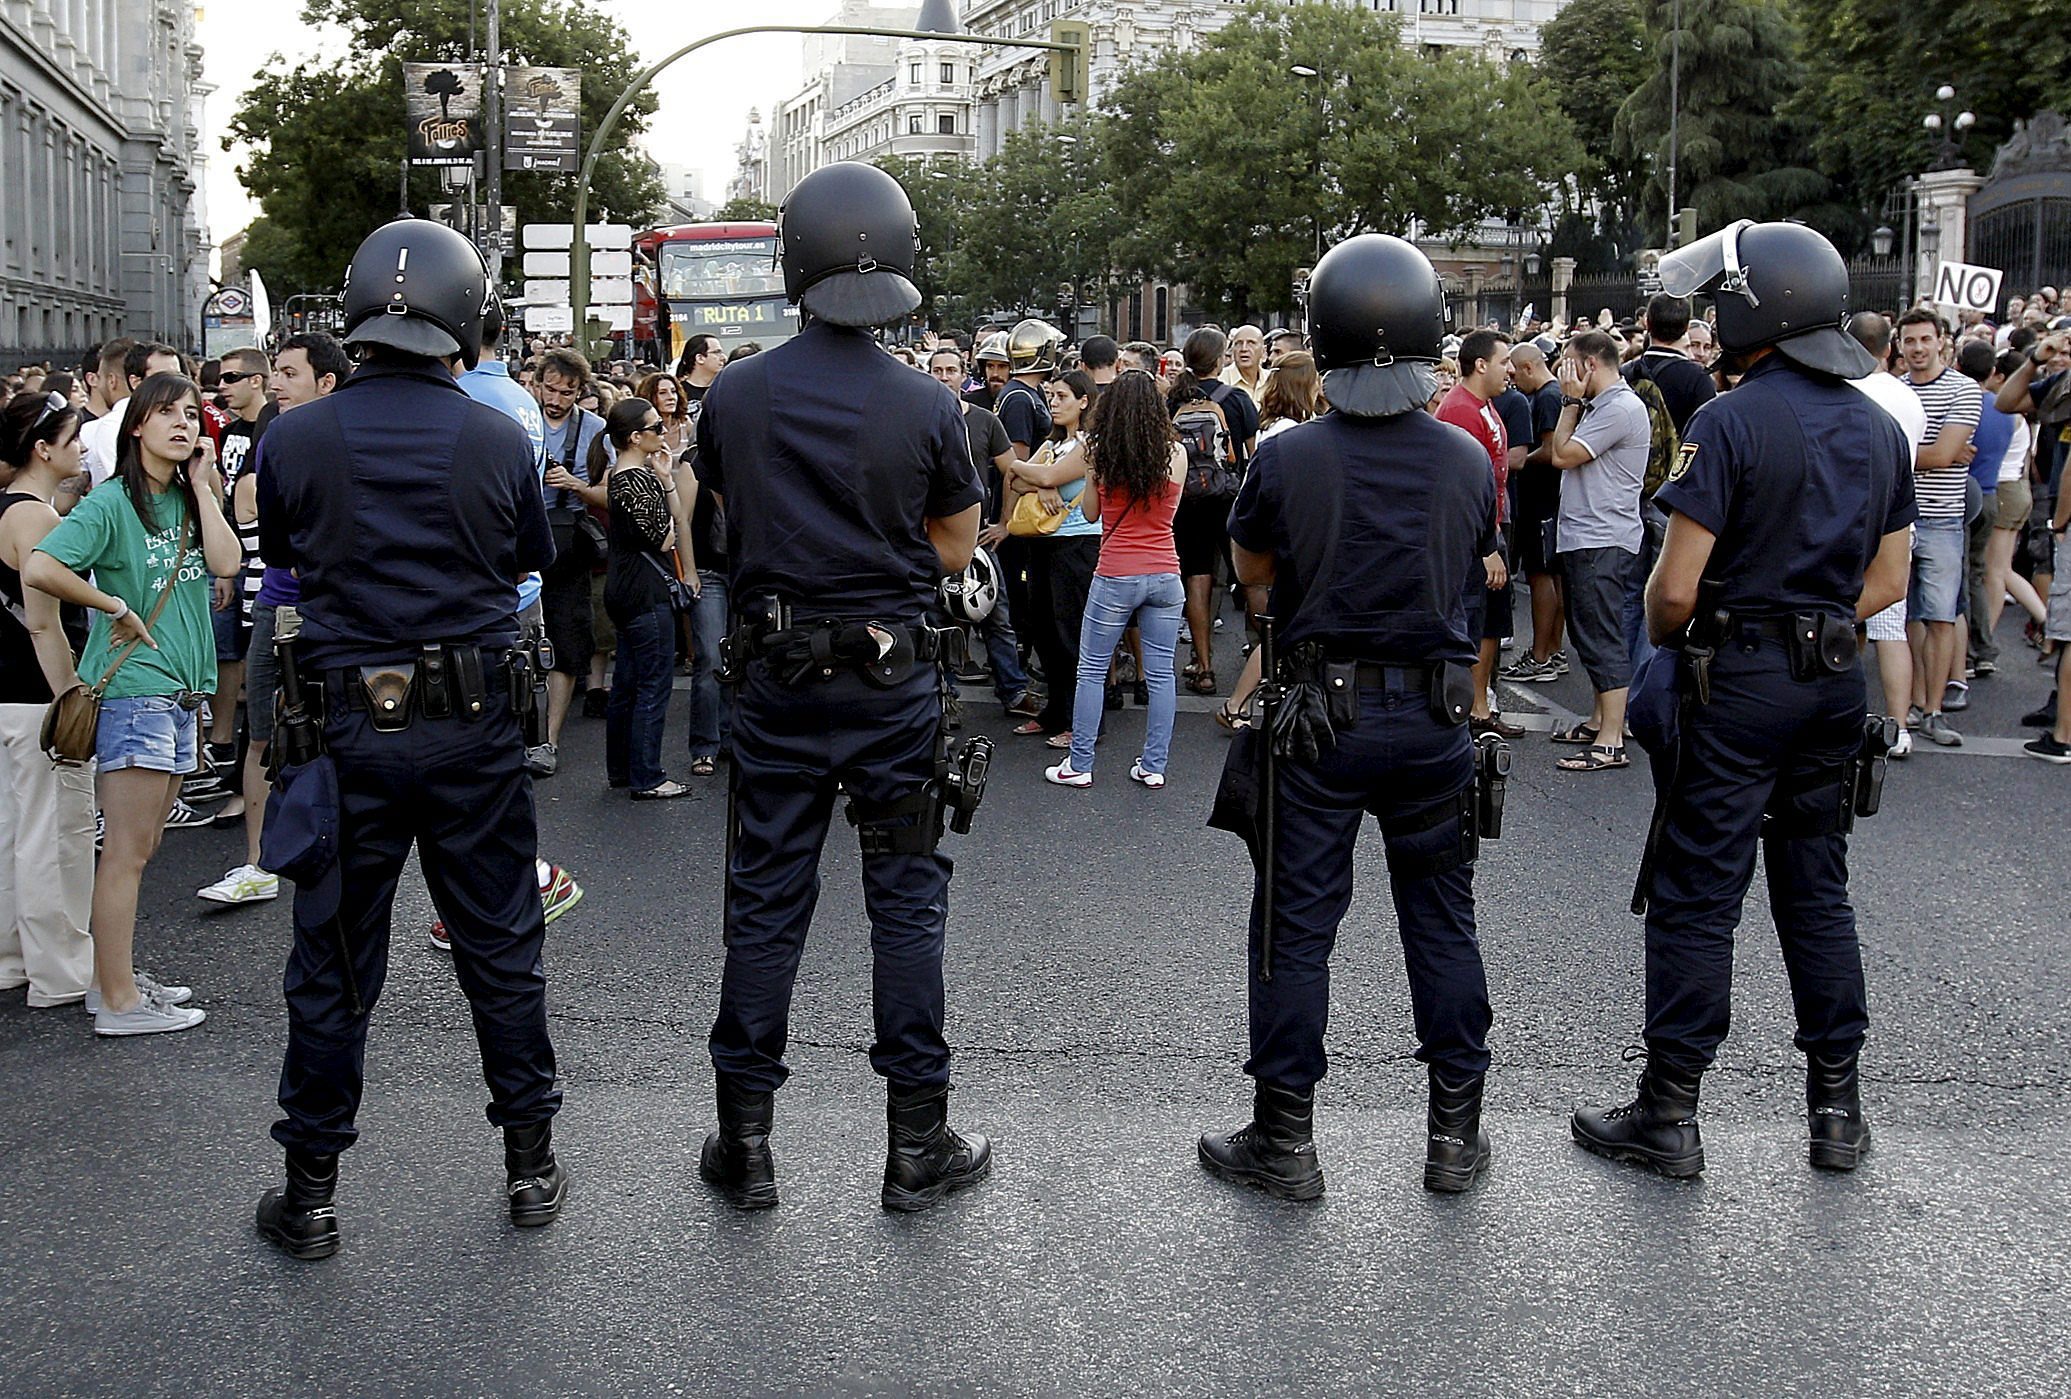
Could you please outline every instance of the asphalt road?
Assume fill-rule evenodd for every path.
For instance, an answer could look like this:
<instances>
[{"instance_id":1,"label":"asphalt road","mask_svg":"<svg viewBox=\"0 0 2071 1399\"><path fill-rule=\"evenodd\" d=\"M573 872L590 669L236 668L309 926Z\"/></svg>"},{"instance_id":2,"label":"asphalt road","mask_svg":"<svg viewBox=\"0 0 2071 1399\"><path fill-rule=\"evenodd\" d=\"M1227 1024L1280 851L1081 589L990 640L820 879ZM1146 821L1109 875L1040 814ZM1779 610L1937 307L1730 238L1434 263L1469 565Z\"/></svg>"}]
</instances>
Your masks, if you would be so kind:
<instances>
[{"instance_id":1,"label":"asphalt road","mask_svg":"<svg viewBox=\"0 0 2071 1399\"><path fill-rule=\"evenodd\" d=\"M737 1217L695 1181L695 1153L712 1111L705 1045L719 973L719 789L676 804L632 806L602 786L600 723L570 720L561 775L539 786L545 851L583 880L588 898L549 933L552 1018L568 1095L556 1142L575 1179L566 1216L549 1230L511 1230L466 1011L446 960L421 939L430 904L413 870L400 896L390 977L374 1026L362 1144L344 1160L342 1254L316 1266L281 1259L252 1235L250 1206L279 1169L267 1132L285 1022L279 994L287 903L210 914L190 894L238 858L229 832L172 832L148 879L140 960L197 987L208 1025L160 1040L95 1041L80 1013L0 1005L0 1392L405 1394L2064 1393L2071 1228L2062 1204L2071 978L2064 952L2066 771L2015 756L2011 742L1923 751L1893 773L1884 814L1859 828L1852 854L1875 1022L1864 1068L1876 1150L1854 1177L1817 1176L1803 1163L1801 1063L1760 880L1747 901L1733 1036L1705 1087L1706 1177L1675 1185L1584 1155L1566 1139L1570 1107L1629 1094L1641 996L1640 925L1624 909L1650 797L1643 771L1563 776L1541 734L1520 741L1504 841L1485 850L1476 889L1496 1014L1489 1110L1497 1163L1477 1193L1443 1200L1420 1190L1422 1085L1378 839L1361 846L1358 898L1336 952L1331 1075L1319 1093L1318 1133L1330 1194L1308 1209L1229 1190L1194 1164L1193 1136L1244 1117L1242 926L1249 874L1235 839L1202 828L1224 742L1198 703L1182 716L1169 787L1151 794L1122 779L1142 719L1117 715L1090 791L1048 789L1036 740L1007 738L978 831L958 844L949 959L956 1119L996 1135L994 1178L923 1217L887 1217L877 1206L883 1096L867 1065L869 963L853 841L837 819L794 1012L793 1080L778 1099L781 1208ZM2004 675L1979 683L1965 733L2011 740L2047 682L2015 639ZM1573 678L1510 703L1586 708ZM669 752L683 770L680 703Z\"/></svg>"}]
</instances>

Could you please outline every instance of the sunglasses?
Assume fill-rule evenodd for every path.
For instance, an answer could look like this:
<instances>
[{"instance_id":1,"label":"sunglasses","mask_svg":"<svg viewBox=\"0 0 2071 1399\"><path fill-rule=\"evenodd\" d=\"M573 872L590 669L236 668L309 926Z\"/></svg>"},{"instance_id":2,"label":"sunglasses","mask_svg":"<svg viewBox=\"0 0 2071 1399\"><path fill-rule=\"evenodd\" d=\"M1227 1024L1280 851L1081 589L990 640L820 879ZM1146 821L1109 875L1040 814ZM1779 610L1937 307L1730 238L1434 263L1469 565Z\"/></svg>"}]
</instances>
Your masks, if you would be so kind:
<instances>
[{"instance_id":1,"label":"sunglasses","mask_svg":"<svg viewBox=\"0 0 2071 1399\"><path fill-rule=\"evenodd\" d=\"M223 384L235 384L250 378L264 378L264 371L224 371L219 374L219 382Z\"/></svg>"},{"instance_id":2,"label":"sunglasses","mask_svg":"<svg viewBox=\"0 0 2071 1399\"><path fill-rule=\"evenodd\" d=\"M663 424L658 420L643 423L637 431L642 432L661 432L663 429Z\"/></svg>"},{"instance_id":3,"label":"sunglasses","mask_svg":"<svg viewBox=\"0 0 2071 1399\"><path fill-rule=\"evenodd\" d=\"M45 397L43 409L30 430L31 437L53 416L67 410L70 406L68 396L52 390Z\"/></svg>"}]
</instances>

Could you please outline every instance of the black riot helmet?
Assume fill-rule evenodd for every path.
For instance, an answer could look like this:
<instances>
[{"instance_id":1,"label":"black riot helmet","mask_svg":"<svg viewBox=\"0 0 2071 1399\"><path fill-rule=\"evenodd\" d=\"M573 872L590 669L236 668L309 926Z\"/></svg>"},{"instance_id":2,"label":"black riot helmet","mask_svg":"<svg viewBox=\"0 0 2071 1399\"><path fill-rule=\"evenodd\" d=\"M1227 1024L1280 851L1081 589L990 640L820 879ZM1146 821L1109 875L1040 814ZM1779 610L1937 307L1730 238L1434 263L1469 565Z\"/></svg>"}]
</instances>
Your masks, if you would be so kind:
<instances>
[{"instance_id":1,"label":"black riot helmet","mask_svg":"<svg viewBox=\"0 0 2071 1399\"><path fill-rule=\"evenodd\" d=\"M908 195L890 173L858 162L842 162L819 168L800 181L786 198L778 217L780 255L787 296L808 315L838 326L877 327L901 319L920 307L922 296L911 281L919 251L918 223Z\"/></svg>"},{"instance_id":2,"label":"black riot helmet","mask_svg":"<svg viewBox=\"0 0 2071 1399\"><path fill-rule=\"evenodd\" d=\"M1665 291L1674 296L1709 295L1714 303L1719 347L1730 356L1770 346L1807 369L1845 378L1860 378L1875 370L1876 362L1844 328L1848 319L1849 282L1846 264L1832 244L1816 230L1800 224L1741 220L1691 245L1663 256L1658 270Z\"/></svg>"},{"instance_id":3,"label":"black riot helmet","mask_svg":"<svg viewBox=\"0 0 2071 1399\"><path fill-rule=\"evenodd\" d=\"M1362 416L1389 416L1423 406L1435 389L1435 365L1441 357L1447 317L1443 288L1429 259L1410 242L1388 235L1366 233L1336 245L1318 261L1307 288L1311 348L1325 381L1325 395L1335 410Z\"/></svg>"},{"instance_id":4,"label":"black riot helmet","mask_svg":"<svg viewBox=\"0 0 2071 1399\"><path fill-rule=\"evenodd\" d=\"M342 296L346 344L382 345L413 354L442 359L459 353L468 369L475 368L480 356L482 319L492 291L482 253L464 235L440 222L400 218L377 229L361 243L350 263Z\"/></svg>"}]
</instances>

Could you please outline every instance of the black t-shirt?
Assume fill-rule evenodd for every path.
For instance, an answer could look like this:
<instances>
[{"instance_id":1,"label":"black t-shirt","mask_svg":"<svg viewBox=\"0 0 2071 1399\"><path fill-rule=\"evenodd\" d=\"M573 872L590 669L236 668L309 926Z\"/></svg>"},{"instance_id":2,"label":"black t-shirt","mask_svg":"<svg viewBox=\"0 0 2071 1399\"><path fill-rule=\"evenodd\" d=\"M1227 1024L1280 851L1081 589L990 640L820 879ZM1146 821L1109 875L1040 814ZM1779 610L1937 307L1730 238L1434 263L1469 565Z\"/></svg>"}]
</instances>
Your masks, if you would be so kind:
<instances>
[{"instance_id":1,"label":"black t-shirt","mask_svg":"<svg viewBox=\"0 0 2071 1399\"><path fill-rule=\"evenodd\" d=\"M250 422L234 416L222 432L219 447L219 460L227 492L249 466L251 449L259 440L270 420L264 410L257 420Z\"/></svg>"},{"instance_id":2,"label":"black t-shirt","mask_svg":"<svg viewBox=\"0 0 2071 1399\"><path fill-rule=\"evenodd\" d=\"M792 603L802 621L828 616L919 623L935 601L941 561L926 533L926 520L957 515L983 501L958 398L944 386L883 353L868 334L814 322L781 346L730 365L706 396L700 428L701 479L724 499L729 547L729 583L737 608L772 595Z\"/></svg>"},{"instance_id":3,"label":"black t-shirt","mask_svg":"<svg viewBox=\"0 0 2071 1399\"><path fill-rule=\"evenodd\" d=\"M700 453L694 449L684 456L699 487L692 510L691 533L696 564L700 571L726 573L728 566L725 513L707 478Z\"/></svg>"},{"instance_id":4,"label":"black t-shirt","mask_svg":"<svg viewBox=\"0 0 2071 1399\"><path fill-rule=\"evenodd\" d=\"M986 491L986 515L989 520L999 520L1001 511L1004 483L994 462L998 456L1011 453L1012 443L1001 420L988 410L967 402L962 406L972 460Z\"/></svg>"},{"instance_id":5,"label":"black t-shirt","mask_svg":"<svg viewBox=\"0 0 2071 1399\"><path fill-rule=\"evenodd\" d=\"M1563 392L1557 380L1550 380L1529 395L1532 407L1531 446L1536 449L1541 438L1556 430L1563 408Z\"/></svg>"},{"instance_id":6,"label":"black t-shirt","mask_svg":"<svg viewBox=\"0 0 2071 1399\"><path fill-rule=\"evenodd\" d=\"M1048 439L1051 429L1051 415L1040 391L1018 381L1010 381L993 407L1012 443L1026 448L1031 456L1043 441Z\"/></svg>"},{"instance_id":7,"label":"black t-shirt","mask_svg":"<svg viewBox=\"0 0 2071 1399\"><path fill-rule=\"evenodd\" d=\"M1469 630L1467 585L1496 546L1496 499L1487 451L1472 438L1425 413L1414 411L1381 420L1333 413L1278 434L1261 445L1230 515L1230 536L1245 551L1274 554L1278 565L1271 601L1286 646L1317 641L1334 657L1404 664L1442 660L1472 663L1479 649L1478 628Z\"/></svg>"},{"instance_id":8,"label":"black t-shirt","mask_svg":"<svg viewBox=\"0 0 2071 1399\"><path fill-rule=\"evenodd\" d=\"M1721 590L1702 604L1749 616L1774 616L1814 610L1852 621L1866 570L1885 535L1903 529L1917 518L1910 444L1894 419L1865 394L1844 381L1799 370L1784 356L1771 355L1753 367L1734 390L1699 409L1684 432L1680 456L1654 500L1663 510L1681 513L1717 536L1705 573Z\"/></svg>"},{"instance_id":9,"label":"black t-shirt","mask_svg":"<svg viewBox=\"0 0 2071 1399\"><path fill-rule=\"evenodd\" d=\"M1534 406L1531 398L1513 386L1505 389L1493 401L1493 406L1504 424L1509 447L1529 449L1537 444L1534 434Z\"/></svg>"},{"instance_id":10,"label":"black t-shirt","mask_svg":"<svg viewBox=\"0 0 2071 1399\"><path fill-rule=\"evenodd\" d=\"M1717 396L1716 386L1709 372L1679 351L1652 349L1622 369L1621 373L1629 385L1643 376L1656 384L1679 434L1684 430L1697 409Z\"/></svg>"}]
</instances>

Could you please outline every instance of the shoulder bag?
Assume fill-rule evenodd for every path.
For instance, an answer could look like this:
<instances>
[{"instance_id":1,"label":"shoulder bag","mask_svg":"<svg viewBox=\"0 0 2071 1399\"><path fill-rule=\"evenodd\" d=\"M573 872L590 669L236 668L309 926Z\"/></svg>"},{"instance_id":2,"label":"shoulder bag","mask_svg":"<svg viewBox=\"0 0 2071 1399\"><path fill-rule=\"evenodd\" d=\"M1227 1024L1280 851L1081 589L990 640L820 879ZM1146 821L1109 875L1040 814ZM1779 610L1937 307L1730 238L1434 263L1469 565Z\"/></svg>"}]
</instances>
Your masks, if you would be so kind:
<instances>
[{"instance_id":1,"label":"shoulder bag","mask_svg":"<svg viewBox=\"0 0 2071 1399\"><path fill-rule=\"evenodd\" d=\"M141 638L130 642L117 652L94 686L88 687L82 680L54 698L46 712L40 734L41 745L54 763L82 763L95 756L99 713L105 691L118 671L141 643ZM184 522L171 571L159 591L157 600L144 625L147 632L156 627L176 586L187 547L191 522Z\"/></svg>"}]
</instances>

